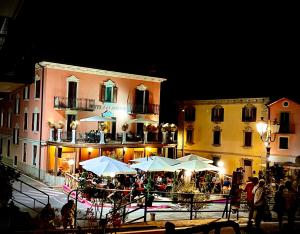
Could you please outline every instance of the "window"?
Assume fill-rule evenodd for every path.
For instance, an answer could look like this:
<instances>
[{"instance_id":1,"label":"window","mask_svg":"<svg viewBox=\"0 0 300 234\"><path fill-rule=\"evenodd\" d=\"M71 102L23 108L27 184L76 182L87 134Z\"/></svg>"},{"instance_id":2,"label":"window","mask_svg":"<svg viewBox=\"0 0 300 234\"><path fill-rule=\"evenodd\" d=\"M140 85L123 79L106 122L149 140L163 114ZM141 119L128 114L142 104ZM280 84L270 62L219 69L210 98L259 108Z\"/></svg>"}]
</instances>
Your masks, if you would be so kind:
<instances>
[{"instance_id":1,"label":"window","mask_svg":"<svg viewBox=\"0 0 300 234\"><path fill-rule=\"evenodd\" d=\"M11 156L10 155L10 140L7 140L7 157Z\"/></svg>"},{"instance_id":2,"label":"window","mask_svg":"<svg viewBox=\"0 0 300 234\"><path fill-rule=\"evenodd\" d=\"M14 128L13 135L13 144L19 144L19 128Z\"/></svg>"},{"instance_id":3,"label":"window","mask_svg":"<svg viewBox=\"0 0 300 234\"><path fill-rule=\"evenodd\" d=\"M3 127L4 118L4 114L5 113L1 112L0 117L0 127Z\"/></svg>"},{"instance_id":4,"label":"window","mask_svg":"<svg viewBox=\"0 0 300 234\"><path fill-rule=\"evenodd\" d=\"M19 114L20 112L20 98L16 98L15 103L15 114Z\"/></svg>"},{"instance_id":5,"label":"window","mask_svg":"<svg viewBox=\"0 0 300 234\"><path fill-rule=\"evenodd\" d=\"M244 132L244 146L249 147L253 146L252 145L252 132Z\"/></svg>"},{"instance_id":6,"label":"window","mask_svg":"<svg viewBox=\"0 0 300 234\"><path fill-rule=\"evenodd\" d=\"M39 113L33 113L32 116L32 131L39 131Z\"/></svg>"},{"instance_id":7,"label":"window","mask_svg":"<svg viewBox=\"0 0 300 234\"><path fill-rule=\"evenodd\" d=\"M243 106L242 113L242 121L245 122L255 122L256 120L256 107L250 104L247 104L244 108Z\"/></svg>"},{"instance_id":8,"label":"window","mask_svg":"<svg viewBox=\"0 0 300 234\"><path fill-rule=\"evenodd\" d=\"M216 146L220 146L221 144L221 130L219 126L216 126L213 131L213 145Z\"/></svg>"},{"instance_id":9,"label":"window","mask_svg":"<svg viewBox=\"0 0 300 234\"><path fill-rule=\"evenodd\" d=\"M24 130L27 130L28 128L28 113L24 113Z\"/></svg>"},{"instance_id":10,"label":"window","mask_svg":"<svg viewBox=\"0 0 300 234\"><path fill-rule=\"evenodd\" d=\"M36 78L35 83L35 98L40 98L40 78L38 78L40 77Z\"/></svg>"},{"instance_id":11,"label":"window","mask_svg":"<svg viewBox=\"0 0 300 234\"><path fill-rule=\"evenodd\" d=\"M189 107L185 108L185 121L195 121L195 108L193 107Z\"/></svg>"},{"instance_id":12,"label":"window","mask_svg":"<svg viewBox=\"0 0 300 234\"><path fill-rule=\"evenodd\" d=\"M8 112L7 123L7 127L10 128L11 128L11 112Z\"/></svg>"},{"instance_id":13,"label":"window","mask_svg":"<svg viewBox=\"0 0 300 234\"><path fill-rule=\"evenodd\" d=\"M193 129L187 129L187 136L186 143L189 144L193 144Z\"/></svg>"},{"instance_id":14,"label":"window","mask_svg":"<svg viewBox=\"0 0 300 234\"><path fill-rule=\"evenodd\" d=\"M220 161L220 157L218 156L214 156L212 157L213 163L214 166L218 166L218 162Z\"/></svg>"},{"instance_id":15,"label":"window","mask_svg":"<svg viewBox=\"0 0 300 234\"><path fill-rule=\"evenodd\" d=\"M105 82L101 85L100 101L105 102L111 102L116 103L117 101L117 92L118 88L116 87L114 82L110 80L109 80Z\"/></svg>"},{"instance_id":16,"label":"window","mask_svg":"<svg viewBox=\"0 0 300 234\"><path fill-rule=\"evenodd\" d=\"M215 106L213 109L212 107L211 117L211 121L214 122L223 122L224 120L224 108L222 106L219 105Z\"/></svg>"},{"instance_id":17,"label":"window","mask_svg":"<svg viewBox=\"0 0 300 234\"><path fill-rule=\"evenodd\" d=\"M27 143L24 143L23 146L23 162L26 162L27 156Z\"/></svg>"},{"instance_id":18,"label":"window","mask_svg":"<svg viewBox=\"0 0 300 234\"><path fill-rule=\"evenodd\" d=\"M280 115L280 122L279 133L290 133L290 113L288 112L281 112Z\"/></svg>"},{"instance_id":19,"label":"window","mask_svg":"<svg viewBox=\"0 0 300 234\"><path fill-rule=\"evenodd\" d=\"M24 100L28 100L30 96L30 91L29 93L30 89L30 86L26 86L23 90L23 98Z\"/></svg>"},{"instance_id":20,"label":"window","mask_svg":"<svg viewBox=\"0 0 300 234\"><path fill-rule=\"evenodd\" d=\"M33 154L32 163L35 167L37 164L37 145L33 145Z\"/></svg>"},{"instance_id":21,"label":"window","mask_svg":"<svg viewBox=\"0 0 300 234\"><path fill-rule=\"evenodd\" d=\"M279 149L288 149L288 137L279 137Z\"/></svg>"}]
</instances>

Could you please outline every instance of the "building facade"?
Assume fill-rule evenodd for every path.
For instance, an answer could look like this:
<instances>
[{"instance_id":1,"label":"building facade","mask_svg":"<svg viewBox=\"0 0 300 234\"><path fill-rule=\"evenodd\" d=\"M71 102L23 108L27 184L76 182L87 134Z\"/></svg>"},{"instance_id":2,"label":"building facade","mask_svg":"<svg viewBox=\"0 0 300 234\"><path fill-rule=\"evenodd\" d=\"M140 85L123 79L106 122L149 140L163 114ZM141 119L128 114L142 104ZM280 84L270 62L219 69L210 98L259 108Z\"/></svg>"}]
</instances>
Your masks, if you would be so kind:
<instances>
[{"instance_id":1,"label":"building facade","mask_svg":"<svg viewBox=\"0 0 300 234\"><path fill-rule=\"evenodd\" d=\"M207 100L185 101L180 104L178 131L178 155L185 155L191 153L203 156L214 161L215 165L219 160L224 163L225 174L232 175L232 172L241 167L245 170L245 176L246 180L250 176L257 176L259 171L263 169L266 157L266 153L265 148L256 129L256 123L263 117L266 119L268 115L267 103L269 102L269 98L240 98L236 99L225 99Z\"/></svg>"},{"instance_id":2,"label":"building facade","mask_svg":"<svg viewBox=\"0 0 300 234\"><path fill-rule=\"evenodd\" d=\"M298 103L287 98L282 98L268 105L270 113L270 120L273 121L276 119L280 124L279 132L276 137L275 141L271 143L271 148L270 159L271 163L291 162L294 163L296 162L296 158L300 155L300 106Z\"/></svg>"},{"instance_id":3,"label":"building facade","mask_svg":"<svg viewBox=\"0 0 300 234\"><path fill-rule=\"evenodd\" d=\"M155 124L149 125L147 122L159 124L160 94L160 84L166 79L160 78L108 71L47 62L41 62L36 65L35 79L33 83L16 90L9 95L9 99L1 100L0 115L0 153L2 161L40 179L47 181L52 184L60 183L57 174L61 172L73 172L80 166L78 162L101 155L108 155L126 162L137 157L143 157L153 154L157 154L176 158L176 144L172 142L162 142ZM93 116L103 117L102 122L96 121L83 122L79 120ZM123 127L131 120L132 124L128 124L128 129ZM147 123L148 128L143 127Z\"/></svg>"}]
</instances>

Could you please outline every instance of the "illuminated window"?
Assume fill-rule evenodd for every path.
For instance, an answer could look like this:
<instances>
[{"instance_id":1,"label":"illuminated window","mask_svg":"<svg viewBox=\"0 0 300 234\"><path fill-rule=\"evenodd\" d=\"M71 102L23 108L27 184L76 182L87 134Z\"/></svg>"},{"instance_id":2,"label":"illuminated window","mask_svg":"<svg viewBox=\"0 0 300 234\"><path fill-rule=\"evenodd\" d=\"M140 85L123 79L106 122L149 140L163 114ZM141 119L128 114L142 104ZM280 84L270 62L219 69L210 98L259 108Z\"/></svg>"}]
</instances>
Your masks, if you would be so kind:
<instances>
[{"instance_id":1,"label":"illuminated window","mask_svg":"<svg viewBox=\"0 0 300 234\"><path fill-rule=\"evenodd\" d=\"M101 85L100 101L105 102L113 102L113 103L117 102L117 93L118 89L115 84L112 80L109 80L105 82Z\"/></svg>"}]
</instances>

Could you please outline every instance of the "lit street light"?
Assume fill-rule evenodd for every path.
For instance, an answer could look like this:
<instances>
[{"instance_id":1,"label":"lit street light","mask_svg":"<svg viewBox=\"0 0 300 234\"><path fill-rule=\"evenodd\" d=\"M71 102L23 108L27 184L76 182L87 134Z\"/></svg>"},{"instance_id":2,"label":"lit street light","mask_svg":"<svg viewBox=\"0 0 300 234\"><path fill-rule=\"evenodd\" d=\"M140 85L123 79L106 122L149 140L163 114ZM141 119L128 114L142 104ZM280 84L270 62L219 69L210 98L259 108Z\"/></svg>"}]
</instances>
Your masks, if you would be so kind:
<instances>
[{"instance_id":1,"label":"lit street light","mask_svg":"<svg viewBox=\"0 0 300 234\"><path fill-rule=\"evenodd\" d=\"M276 138L276 135L279 131L280 124L276 121L276 118L272 124L270 120L267 122L263 120L263 117L261 117L261 120L256 124L257 130L260 135L261 139L265 144L266 150L266 183L269 184L270 180L269 160L271 146L271 142L274 142ZM274 134L273 137L272 139L272 134Z\"/></svg>"}]
</instances>

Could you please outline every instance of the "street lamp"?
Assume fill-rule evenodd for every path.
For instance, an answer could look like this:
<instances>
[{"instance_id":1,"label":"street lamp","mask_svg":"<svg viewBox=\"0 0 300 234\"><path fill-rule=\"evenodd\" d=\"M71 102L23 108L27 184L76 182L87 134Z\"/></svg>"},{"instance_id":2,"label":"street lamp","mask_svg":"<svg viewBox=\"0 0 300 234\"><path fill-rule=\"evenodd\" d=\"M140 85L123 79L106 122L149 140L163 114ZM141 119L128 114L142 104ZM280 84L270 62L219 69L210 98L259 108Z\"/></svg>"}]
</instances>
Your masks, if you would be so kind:
<instances>
[{"instance_id":1,"label":"street lamp","mask_svg":"<svg viewBox=\"0 0 300 234\"><path fill-rule=\"evenodd\" d=\"M270 143L275 141L276 137L276 135L279 131L280 124L279 124L275 118L274 123L273 121L272 125L270 120L267 122L263 120L263 117L261 117L261 120L256 124L257 130L260 135L261 139L265 144L266 150L266 183L269 184L270 180L269 161L270 151L271 147ZM272 134L274 134L273 137L272 139Z\"/></svg>"}]
</instances>

